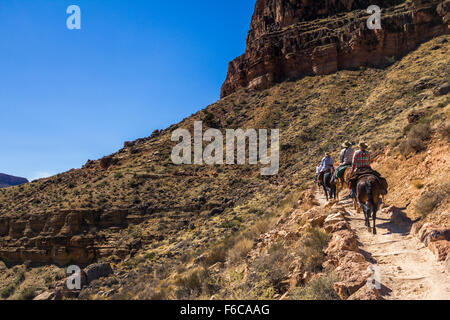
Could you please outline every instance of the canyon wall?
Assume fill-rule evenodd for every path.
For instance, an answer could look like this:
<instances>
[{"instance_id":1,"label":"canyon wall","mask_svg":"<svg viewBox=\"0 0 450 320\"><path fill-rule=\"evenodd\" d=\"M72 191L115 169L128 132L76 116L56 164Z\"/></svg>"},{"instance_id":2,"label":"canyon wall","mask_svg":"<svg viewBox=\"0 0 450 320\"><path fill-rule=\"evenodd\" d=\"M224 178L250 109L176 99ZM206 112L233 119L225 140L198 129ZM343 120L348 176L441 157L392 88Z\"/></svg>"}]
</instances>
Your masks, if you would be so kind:
<instances>
[{"instance_id":1,"label":"canyon wall","mask_svg":"<svg viewBox=\"0 0 450 320\"><path fill-rule=\"evenodd\" d=\"M221 89L222 98L241 88L264 89L282 81L299 78L306 75L317 75L333 73L341 69L353 69L363 66L382 67L413 50L421 43L433 37L447 33L450 20L450 1L431 0L398 1L332 0L321 1L257 0L247 39L247 49L243 55L230 62L227 77ZM369 6L374 4L382 8L382 30L372 30L367 27L367 21L370 15L365 11Z\"/></svg>"}]
</instances>

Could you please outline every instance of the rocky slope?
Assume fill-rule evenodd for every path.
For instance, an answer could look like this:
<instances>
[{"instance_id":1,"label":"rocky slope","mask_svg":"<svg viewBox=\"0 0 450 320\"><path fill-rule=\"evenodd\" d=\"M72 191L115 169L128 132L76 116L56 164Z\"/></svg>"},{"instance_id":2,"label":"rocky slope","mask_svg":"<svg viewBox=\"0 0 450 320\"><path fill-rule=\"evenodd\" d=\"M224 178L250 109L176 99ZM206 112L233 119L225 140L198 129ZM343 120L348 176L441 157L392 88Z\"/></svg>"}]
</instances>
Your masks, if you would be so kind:
<instances>
[{"instance_id":1,"label":"rocky slope","mask_svg":"<svg viewBox=\"0 0 450 320\"><path fill-rule=\"evenodd\" d=\"M13 176L0 173L0 188L4 188L24 184L29 182L27 179Z\"/></svg>"},{"instance_id":2,"label":"rocky slope","mask_svg":"<svg viewBox=\"0 0 450 320\"><path fill-rule=\"evenodd\" d=\"M390 59L403 56L414 49L422 42L435 36L448 33L450 2L439 0L395 1L367 1L363 0L353 1L306 1L258 0L255 9L247 39L247 48L244 54L230 63L227 77L222 87L221 95L224 97L243 87L262 89L268 88L278 82L290 79L297 79L301 76L327 74L343 69L353 69L361 66L382 67L389 63ZM366 23L369 16L365 10L371 5L378 5L382 10L382 30L370 30Z\"/></svg>"}]
</instances>

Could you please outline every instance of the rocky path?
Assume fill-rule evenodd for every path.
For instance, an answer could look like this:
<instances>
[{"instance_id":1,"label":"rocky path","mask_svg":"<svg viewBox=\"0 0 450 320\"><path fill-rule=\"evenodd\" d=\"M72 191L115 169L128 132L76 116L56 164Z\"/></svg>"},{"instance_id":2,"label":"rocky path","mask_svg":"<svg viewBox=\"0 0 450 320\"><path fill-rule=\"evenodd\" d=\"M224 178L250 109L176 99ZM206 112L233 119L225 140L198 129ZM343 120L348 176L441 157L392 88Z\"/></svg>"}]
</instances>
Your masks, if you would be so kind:
<instances>
[{"instance_id":1,"label":"rocky path","mask_svg":"<svg viewBox=\"0 0 450 320\"><path fill-rule=\"evenodd\" d=\"M391 300L450 300L450 275L429 249L410 233L411 225L391 221L390 216L384 209L379 211L377 223L377 235L370 234L364 223L363 213L358 214L353 208L352 200L341 200L340 204L350 214L347 218L352 228L357 235L361 252L369 262L378 267L381 278L382 287L380 291L384 299ZM322 206L328 205L321 192L316 196Z\"/></svg>"}]
</instances>

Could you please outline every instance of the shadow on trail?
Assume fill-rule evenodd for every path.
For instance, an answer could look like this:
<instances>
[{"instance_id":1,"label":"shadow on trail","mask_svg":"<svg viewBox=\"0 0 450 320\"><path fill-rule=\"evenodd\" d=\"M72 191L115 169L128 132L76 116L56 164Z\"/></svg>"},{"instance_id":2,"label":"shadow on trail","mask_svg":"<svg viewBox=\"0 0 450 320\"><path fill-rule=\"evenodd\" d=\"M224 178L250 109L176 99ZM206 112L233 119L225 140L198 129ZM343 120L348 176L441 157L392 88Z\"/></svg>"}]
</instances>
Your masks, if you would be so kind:
<instances>
[{"instance_id":1,"label":"shadow on trail","mask_svg":"<svg viewBox=\"0 0 450 320\"><path fill-rule=\"evenodd\" d=\"M399 234L404 236L409 234L413 224L415 222L408 218L404 211L408 207L401 208L393 207L389 210L392 212L390 219L376 219L378 220L382 220L387 222L380 224L376 226L381 229L385 229L389 232L386 234Z\"/></svg>"}]
</instances>

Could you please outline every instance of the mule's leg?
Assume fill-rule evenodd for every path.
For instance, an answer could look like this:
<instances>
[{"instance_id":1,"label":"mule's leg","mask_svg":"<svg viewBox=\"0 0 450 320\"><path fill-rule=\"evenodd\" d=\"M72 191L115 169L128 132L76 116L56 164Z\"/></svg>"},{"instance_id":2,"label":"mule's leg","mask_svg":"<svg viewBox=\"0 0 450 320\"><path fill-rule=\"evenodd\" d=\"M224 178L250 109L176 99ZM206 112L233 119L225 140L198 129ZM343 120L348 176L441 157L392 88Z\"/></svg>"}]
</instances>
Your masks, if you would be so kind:
<instances>
[{"instance_id":1,"label":"mule's leg","mask_svg":"<svg viewBox=\"0 0 450 320\"><path fill-rule=\"evenodd\" d=\"M325 185L326 184L323 184L323 188L325 193L326 199L328 202L329 200L327 188Z\"/></svg>"},{"instance_id":2,"label":"mule's leg","mask_svg":"<svg viewBox=\"0 0 450 320\"><path fill-rule=\"evenodd\" d=\"M340 201L339 196L340 193L343 187L343 182L342 184L341 179L338 179L336 182L336 198L338 202Z\"/></svg>"},{"instance_id":3,"label":"mule's leg","mask_svg":"<svg viewBox=\"0 0 450 320\"><path fill-rule=\"evenodd\" d=\"M373 225L374 223L373 230L373 234L375 235L377 234L376 223L377 213L379 204L379 200L378 198L375 202L374 200L375 205L373 206L372 211Z\"/></svg>"},{"instance_id":4,"label":"mule's leg","mask_svg":"<svg viewBox=\"0 0 450 320\"><path fill-rule=\"evenodd\" d=\"M354 201L354 207L355 211L359 214L361 213L361 206L358 201L356 197L355 197L353 201Z\"/></svg>"},{"instance_id":5,"label":"mule's leg","mask_svg":"<svg viewBox=\"0 0 450 320\"><path fill-rule=\"evenodd\" d=\"M360 201L360 205L362 209L364 215L365 225L366 227L370 228L370 223L369 216L368 207L365 203L361 202Z\"/></svg>"}]
</instances>

